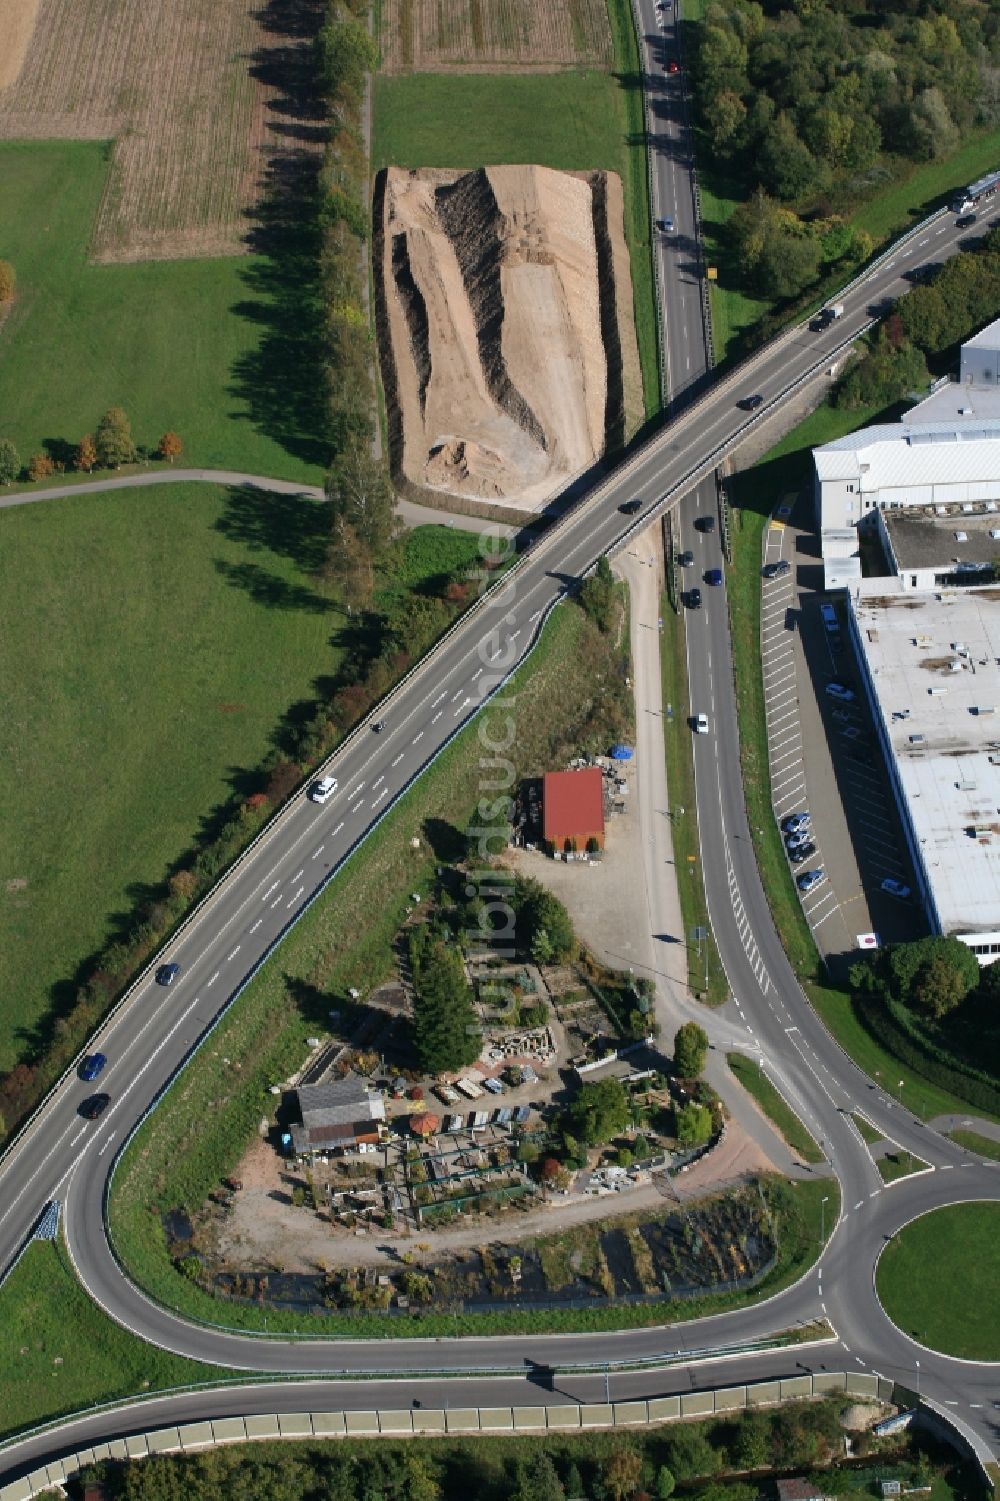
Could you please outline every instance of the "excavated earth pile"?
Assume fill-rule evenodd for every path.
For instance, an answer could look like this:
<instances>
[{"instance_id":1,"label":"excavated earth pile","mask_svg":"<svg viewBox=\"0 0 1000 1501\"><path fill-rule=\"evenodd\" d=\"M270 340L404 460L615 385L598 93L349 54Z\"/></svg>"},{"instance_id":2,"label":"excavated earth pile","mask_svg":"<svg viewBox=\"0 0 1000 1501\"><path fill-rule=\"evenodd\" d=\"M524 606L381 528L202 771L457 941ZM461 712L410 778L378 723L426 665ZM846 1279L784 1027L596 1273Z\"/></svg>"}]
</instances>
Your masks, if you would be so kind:
<instances>
[{"instance_id":1,"label":"excavated earth pile","mask_svg":"<svg viewBox=\"0 0 1000 1501\"><path fill-rule=\"evenodd\" d=\"M641 420L641 392L627 252L623 238L621 184L612 173L572 174L537 166L498 166L467 172L389 168L382 175L376 200L379 335L394 471L407 490L451 493L471 501L536 509Z\"/></svg>"}]
</instances>

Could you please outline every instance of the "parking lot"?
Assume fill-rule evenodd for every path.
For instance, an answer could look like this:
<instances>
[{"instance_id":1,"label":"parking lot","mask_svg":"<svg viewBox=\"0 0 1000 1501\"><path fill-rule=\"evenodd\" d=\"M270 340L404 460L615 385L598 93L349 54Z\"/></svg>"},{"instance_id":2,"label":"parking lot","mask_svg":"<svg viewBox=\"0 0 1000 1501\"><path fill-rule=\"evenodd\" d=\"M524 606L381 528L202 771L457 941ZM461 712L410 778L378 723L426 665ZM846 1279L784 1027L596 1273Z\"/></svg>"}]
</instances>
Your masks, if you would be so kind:
<instances>
[{"instance_id":1,"label":"parking lot","mask_svg":"<svg viewBox=\"0 0 1000 1501\"><path fill-rule=\"evenodd\" d=\"M914 885L883 760L856 671L843 605L822 595L822 571L811 523L810 497L783 496L766 534L764 566L788 562L790 567L762 580L762 655L774 813L780 822L805 809L810 813L808 858L791 867L797 879L815 870L824 873L800 899L819 950L838 976L856 955L861 936L875 931L882 942L898 942L926 931L920 910L911 900L901 901L882 890L884 879Z\"/></svg>"}]
</instances>

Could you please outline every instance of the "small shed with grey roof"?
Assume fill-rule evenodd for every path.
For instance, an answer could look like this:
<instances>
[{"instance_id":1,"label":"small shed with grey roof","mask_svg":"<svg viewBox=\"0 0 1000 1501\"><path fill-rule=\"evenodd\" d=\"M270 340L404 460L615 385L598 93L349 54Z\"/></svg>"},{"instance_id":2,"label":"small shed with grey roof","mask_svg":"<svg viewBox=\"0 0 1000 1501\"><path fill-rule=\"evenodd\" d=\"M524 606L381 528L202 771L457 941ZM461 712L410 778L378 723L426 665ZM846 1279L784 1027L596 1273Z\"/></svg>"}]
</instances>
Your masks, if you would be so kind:
<instances>
[{"instance_id":1,"label":"small shed with grey roof","mask_svg":"<svg viewBox=\"0 0 1000 1501\"><path fill-rule=\"evenodd\" d=\"M345 1150L362 1143L377 1143L380 1138L380 1125L385 1119L385 1108L381 1095L368 1089L363 1080L356 1075L348 1074L343 1078L320 1084L300 1087L295 1093L301 1122L290 1126L293 1149L297 1155L304 1156L320 1151Z\"/></svg>"}]
</instances>

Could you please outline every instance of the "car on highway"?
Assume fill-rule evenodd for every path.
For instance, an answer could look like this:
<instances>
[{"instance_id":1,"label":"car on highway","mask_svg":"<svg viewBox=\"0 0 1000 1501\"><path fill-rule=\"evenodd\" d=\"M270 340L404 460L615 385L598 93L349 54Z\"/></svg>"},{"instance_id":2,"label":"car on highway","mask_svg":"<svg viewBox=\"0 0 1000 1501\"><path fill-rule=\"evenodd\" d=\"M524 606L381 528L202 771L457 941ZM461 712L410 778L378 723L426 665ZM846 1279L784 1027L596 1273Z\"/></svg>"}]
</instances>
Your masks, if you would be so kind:
<instances>
[{"instance_id":1,"label":"car on highway","mask_svg":"<svg viewBox=\"0 0 1000 1501\"><path fill-rule=\"evenodd\" d=\"M793 847L789 847L788 854L789 860L794 866L802 863L813 856L816 852L816 847L814 843L809 842Z\"/></svg>"},{"instance_id":2,"label":"car on highway","mask_svg":"<svg viewBox=\"0 0 1000 1501\"><path fill-rule=\"evenodd\" d=\"M674 59L667 61L666 70L669 75L677 75L680 71L680 64Z\"/></svg>"},{"instance_id":3,"label":"car on highway","mask_svg":"<svg viewBox=\"0 0 1000 1501\"><path fill-rule=\"evenodd\" d=\"M825 685L825 691L827 695L842 702L853 702L855 698L855 692L845 685L836 681L831 681Z\"/></svg>"},{"instance_id":4,"label":"car on highway","mask_svg":"<svg viewBox=\"0 0 1000 1501\"><path fill-rule=\"evenodd\" d=\"M826 879L826 872L821 866L810 871L800 874L796 879L797 888L804 894L812 890Z\"/></svg>"},{"instance_id":5,"label":"car on highway","mask_svg":"<svg viewBox=\"0 0 1000 1501\"><path fill-rule=\"evenodd\" d=\"M658 226L661 232L672 233L674 229L674 222L673 218L668 216L663 218L658 221Z\"/></svg>"},{"instance_id":6,"label":"car on highway","mask_svg":"<svg viewBox=\"0 0 1000 1501\"><path fill-rule=\"evenodd\" d=\"M970 213L957 218L954 226L959 229L967 228L976 223L977 217L975 213Z\"/></svg>"},{"instance_id":7,"label":"car on highway","mask_svg":"<svg viewBox=\"0 0 1000 1501\"><path fill-rule=\"evenodd\" d=\"M911 895L911 889L908 885L893 878L884 878L881 883L881 890L901 900L907 900Z\"/></svg>"},{"instance_id":8,"label":"car on highway","mask_svg":"<svg viewBox=\"0 0 1000 1501\"><path fill-rule=\"evenodd\" d=\"M799 812L785 817L781 822L781 827L784 832L795 832L807 828L811 822L811 816L807 810Z\"/></svg>"},{"instance_id":9,"label":"car on highway","mask_svg":"<svg viewBox=\"0 0 1000 1501\"><path fill-rule=\"evenodd\" d=\"M786 574L791 571L791 565L789 561L784 559L764 565L762 572L762 576L766 579L772 579Z\"/></svg>"},{"instance_id":10,"label":"car on highway","mask_svg":"<svg viewBox=\"0 0 1000 1501\"><path fill-rule=\"evenodd\" d=\"M693 609L699 609L702 604L702 598L700 589L694 588L688 592L687 599L688 608Z\"/></svg>"},{"instance_id":11,"label":"car on highway","mask_svg":"<svg viewBox=\"0 0 1000 1501\"><path fill-rule=\"evenodd\" d=\"M709 726L707 717L703 712L695 717L694 726L695 733L700 734L708 734Z\"/></svg>"},{"instance_id":12,"label":"car on highway","mask_svg":"<svg viewBox=\"0 0 1000 1501\"><path fill-rule=\"evenodd\" d=\"M632 499L620 504L619 511L623 514L630 515L635 514L641 510L643 503L640 499Z\"/></svg>"},{"instance_id":13,"label":"car on highway","mask_svg":"<svg viewBox=\"0 0 1000 1501\"><path fill-rule=\"evenodd\" d=\"M338 782L336 778L328 775L314 782L307 793L310 800L319 804L323 804L329 800L337 790Z\"/></svg>"},{"instance_id":14,"label":"car on highway","mask_svg":"<svg viewBox=\"0 0 1000 1501\"><path fill-rule=\"evenodd\" d=\"M706 515L696 519L695 525L703 533L709 534L714 532L716 523L716 519L714 515Z\"/></svg>"},{"instance_id":15,"label":"car on highway","mask_svg":"<svg viewBox=\"0 0 1000 1501\"><path fill-rule=\"evenodd\" d=\"M79 1070L79 1078L85 1082L93 1082L103 1070L107 1062L106 1056L102 1053L98 1052L84 1058Z\"/></svg>"},{"instance_id":16,"label":"car on highway","mask_svg":"<svg viewBox=\"0 0 1000 1501\"><path fill-rule=\"evenodd\" d=\"M705 577L705 583L711 586L720 586L722 583L722 570L717 568L706 570Z\"/></svg>"},{"instance_id":17,"label":"car on highway","mask_svg":"<svg viewBox=\"0 0 1000 1501\"><path fill-rule=\"evenodd\" d=\"M373 733L381 733L385 726L385 721L381 719L374 721L372 727Z\"/></svg>"},{"instance_id":18,"label":"car on highway","mask_svg":"<svg viewBox=\"0 0 1000 1501\"><path fill-rule=\"evenodd\" d=\"M95 1120L101 1116L110 1102L110 1096L104 1092L89 1097L80 1107L79 1114L87 1120Z\"/></svg>"},{"instance_id":19,"label":"car on highway","mask_svg":"<svg viewBox=\"0 0 1000 1501\"><path fill-rule=\"evenodd\" d=\"M155 977L156 983L162 986L171 986L179 973L180 973L181 967L179 963L173 962L161 965L157 970Z\"/></svg>"},{"instance_id":20,"label":"car on highway","mask_svg":"<svg viewBox=\"0 0 1000 1501\"><path fill-rule=\"evenodd\" d=\"M763 403L764 397L759 394L753 394L740 399L737 403L738 408L747 411L752 411L758 409Z\"/></svg>"},{"instance_id":21,"label":"car on highway","mask_svg":"<svg viewBox=\"0 0 1000 1501\"><path fill-rule=\"evenodd\" d=\"M680 553L678 557L678 564L682 567L692 566L694 562L694 553L690 550L685 550Z\"/></svg>"}]
</instances>

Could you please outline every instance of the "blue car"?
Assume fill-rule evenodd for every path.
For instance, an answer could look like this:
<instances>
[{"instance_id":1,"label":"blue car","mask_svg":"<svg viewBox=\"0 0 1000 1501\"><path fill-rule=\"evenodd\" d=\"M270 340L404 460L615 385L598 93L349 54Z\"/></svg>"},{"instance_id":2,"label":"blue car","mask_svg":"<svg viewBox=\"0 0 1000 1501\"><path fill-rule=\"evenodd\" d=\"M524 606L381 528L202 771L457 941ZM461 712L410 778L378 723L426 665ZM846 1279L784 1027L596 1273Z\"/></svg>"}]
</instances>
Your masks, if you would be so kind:
<instances>
[{"instance_id":1,"label":"blue car","mask_svg":"<svg viewBox=\"0 0 1000 1501\"><path fill-rule=\"evenodd\" d=\"M722 584L722 573L721 569L715 568L707 571L705 575L705 580L708 585L714 586L718 586Z\"/></svg>"},{"instance_id":2,"label":"blue car","mask_svg":"<svg viewBox=\"0 0 1000 1501\"><path fill-rule=\"evenodd\" d=\"M79 1078L86 1082L91 1082L97 1078L103 1070L107 1062L106 1056L99 1052L85 1057L79 1071Z\"/></svg>"}]
</instances>

